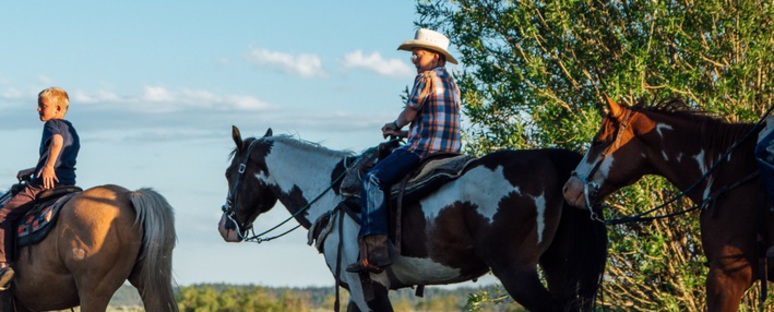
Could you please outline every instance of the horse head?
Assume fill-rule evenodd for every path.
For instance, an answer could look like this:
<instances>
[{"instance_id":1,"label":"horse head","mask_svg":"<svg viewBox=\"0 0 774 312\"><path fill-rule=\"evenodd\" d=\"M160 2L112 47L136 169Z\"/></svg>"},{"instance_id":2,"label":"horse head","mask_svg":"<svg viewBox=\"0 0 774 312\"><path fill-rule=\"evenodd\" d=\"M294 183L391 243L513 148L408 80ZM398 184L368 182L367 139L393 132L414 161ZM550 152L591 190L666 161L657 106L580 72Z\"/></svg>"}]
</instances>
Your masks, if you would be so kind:
<instances>
[{"instance_id":1,"label":"horse head","mask_svg":"<svg viewBox=\"0 0 774 312\"><path fill-rule=\"evenodd\" d=\"M231 242L237 242L242 241L256 218L261 214L271 209L277 201L277 197L266 184L255 177L262 176L270 176L263 158L271 149L271 141L265 139L272 136L272 129L268 130L262 138L250 138L243 140L237 127L232 125L232 137L236 145L230 166L226 170L226 177L229 189L226 203L222 206L223 214L219 224L219 231L224 240Z\"/></svg>"},{"instance_id":2,"label":"horse head","mask_svg":"<svg viewBox=\"0 0 774 312\"><path fill-rule=\"evenodd\" d=\"M646 115L639 111L618 103L605 96L608 107L608 113L602 122L601 128L594 137L589 149L564 186L564 197L571 205L581 208L591 207L608 195L625 186L633 184L644 175L652 172L646 151L649 141L646 136L656 128L656 123Z\"/></svg>"}]
</instances>

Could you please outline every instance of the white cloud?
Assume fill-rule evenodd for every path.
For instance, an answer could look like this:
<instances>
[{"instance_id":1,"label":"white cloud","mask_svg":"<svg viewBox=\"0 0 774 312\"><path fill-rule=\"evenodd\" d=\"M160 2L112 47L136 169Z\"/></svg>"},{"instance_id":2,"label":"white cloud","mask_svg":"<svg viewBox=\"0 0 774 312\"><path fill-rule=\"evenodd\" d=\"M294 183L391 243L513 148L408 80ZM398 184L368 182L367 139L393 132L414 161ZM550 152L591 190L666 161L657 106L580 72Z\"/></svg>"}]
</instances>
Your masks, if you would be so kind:
<instances>
[{"instance_id":1,"label":"white cloud","mask_svg":"<svg viewBox=\"0 0 774 312\"><path fill-rule=\"evenodd\" d=\"M248 111L253 111L271 109L270 105L252 96L244 95L219 94L205 90L198 90L184 89L177 91L158 86L146 86L139 95L120 96L111 91L101 90L90 92L79 90L73 91L72 102L84 104L88 104L93 108L97 108L96 104L100 104L99 108L122 109L136 112L157 113L166 113L192 109L203 110L214 110L223 111L227 110Z\"/></svg>"},{"instance_id":2,"label":"white cloud","mask_svg":"<svg viewBox=\"0 0 774 312\"><path fill-rule=\"evenodd\" d=\"M364 55L361 50L357 50L344 56L344 64L345 68L363 69L369 71L375 72L381 75L396 77L403 77L415 75L415 71L403 61L396 59L385 60L378 52L371 53L370 55Z\"/></svg>"},{"instance_id":3,"label":"white cloud","mask_svg":"<svg viewBox=\"0 0 774 312\"><path fill-rule=\"evenodd\" d=\"M0 96L2 99L15 101L18 100L22 99L26 96L21 92L16 89L10 88L9 89L5 89Z\"/></svg>"},{"instance_id":4,"label":"white cloud","mask_svg":"<svg viewBox=\"0 0 774 312\"><path fill-rule=\"evenodd\" d=\"M319 56L312 54L304 54L294 55L286 53L272 51L262 48L258 48L250 51L247 56L249 62L260 68L267 68L281 71L285 73L297 75L304 77L324 77L328 76L322 67L322 62Z\"/></svg>"},{"instance_id":5,"label":"white cloud","mask_svg":"<svg viewBox=\"0 0 774 312\"><path fill-rule=\"evenodd\" d=\"M37 78L39 82L45 85L50 85L54 82L53 79L50 78L44 75L41 75Z\"/></svg>"}]
</instances>

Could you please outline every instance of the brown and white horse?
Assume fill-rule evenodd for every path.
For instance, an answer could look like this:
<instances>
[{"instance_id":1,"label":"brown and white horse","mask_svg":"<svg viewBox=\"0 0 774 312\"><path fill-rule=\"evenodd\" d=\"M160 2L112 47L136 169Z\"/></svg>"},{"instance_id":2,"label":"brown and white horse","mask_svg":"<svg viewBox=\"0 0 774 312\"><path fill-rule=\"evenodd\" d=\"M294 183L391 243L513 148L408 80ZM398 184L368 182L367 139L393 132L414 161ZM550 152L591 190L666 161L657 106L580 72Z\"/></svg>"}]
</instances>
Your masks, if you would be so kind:
<instances>
[{"instance_id":1,"label":"brown and white horse","mask_svg":"<svg viewBox=\"0 0 774 312\"><path fill-rule=\"evenodd\" d=\"M4 311L43 311L67 309L80 305L80 312L102 312L106 310L112 296L127 279L139 290L146 311L178 311L171 283L171 269L172 253L176 240L173 209L161 195L150 189L131 191L117 185L105 185L87 190L74 196L61 209L58 219L44 240L37 244L20 248L14 267L16 273L11 289L3 293L5 306L0 309ZM13 297L12 303L7 297L10 293Z\"/></svg>"},{"instance_id":2,"label":"brown and white horse","mask_svg":"<svg viewBox=\"0 0 774 312\"><path fill-rule=\"evenodd\" d=\"M774 216L769 209L761 209L762 198L753 151L755 143L755 124L728 123L686 108L680 101L665 102L657 106L647 107L643 104L627 107L608 99L609 112L585 156L565 185L565 197L573 206L588 207L623 187L634 183L645 175L652 174L662 176L682 191L695 203L702 206L700 220L702 245L710 267L706 282L708 311L737 311L742 295L759 275L758 258L764 256L757 250L756 241L759 232L768 233L763 239L768 247L773 243Z\"/></svg>"},{"instance_id":3,"label":"brown and white horse","mask_svg":"<svg viewBox=\"0 0 774 312\"><path fill-rule=\"evenodd\" d=\"M229 243L242 241L258 216L272 208L279 200L303 227L308 229L321 218L328 218L330 223L317 239L328 267L350 292L348 311L392 310L387 295L388 290L421 285L446 284L476 279L491 270L515 300L530 310L541 311L591 310L605 264L607 239L604 225L590 221L589 212L568 207L562 197L562 185L580 159L580 154L563 150L503 151L490 154L474 161L462 176L418 201L403 203L401 253L384 272L370 275L375 299L367 303L358 273L348 273L342 269L358 259L357 237L359 226L354 217L335 207L346 198L338 193L338 177L348 169L352 157L350 152L335 151L287 136L273 136L270 128L263 137L243 139L235 126L232 137L236 145L231 164L225 172L230 191L219 226L220 233ZM548 290L543 286L537 269L538 263L545 274Z\"/></svg>"}]
</instances>

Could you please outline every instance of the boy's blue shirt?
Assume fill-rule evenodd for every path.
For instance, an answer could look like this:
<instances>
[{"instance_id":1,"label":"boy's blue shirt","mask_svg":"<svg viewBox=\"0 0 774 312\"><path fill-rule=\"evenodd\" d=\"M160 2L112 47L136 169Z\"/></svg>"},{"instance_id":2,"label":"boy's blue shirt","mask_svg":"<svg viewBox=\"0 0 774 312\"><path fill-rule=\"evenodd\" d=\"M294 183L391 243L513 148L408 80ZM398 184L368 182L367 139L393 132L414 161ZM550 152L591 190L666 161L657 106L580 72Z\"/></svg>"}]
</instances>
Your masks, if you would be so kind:
<instances>
[{"instance_id":1,"label":"boy's blue shirt","mask_svg":"<svg viewBox=\"0 0 774 312\"><path fill-rule=\"evenodd\" d=\"M63 145L59 156L55 165L55 173L59 181L55 186L64 185L75 185L76 176L75 171L76 160L80 147L79 137L75 129L69 121L61 119L47 120L44 126L39 150L40 156L31 183L38 184L42 184L42 178L37 176L48 160L49 154L49 147L51 142L51 138L56 134L60 134L63 139Z\"/></svg>"}]
</instances>

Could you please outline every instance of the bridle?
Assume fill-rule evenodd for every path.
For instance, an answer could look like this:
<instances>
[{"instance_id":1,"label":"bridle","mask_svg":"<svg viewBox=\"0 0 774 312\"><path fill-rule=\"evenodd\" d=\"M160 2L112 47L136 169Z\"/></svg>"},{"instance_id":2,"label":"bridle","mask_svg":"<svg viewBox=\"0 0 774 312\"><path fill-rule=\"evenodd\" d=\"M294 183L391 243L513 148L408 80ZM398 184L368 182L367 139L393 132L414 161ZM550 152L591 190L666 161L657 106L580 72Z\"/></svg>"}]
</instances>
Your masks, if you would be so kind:
<instances>
[{"instance_id":1,"label":"bridle","mask_svg":"<svg viewBox=\"0 0 774 312\"><path fill-rule=\"evenodd\" d=\"M686 209L677 212L659 216L647 217L643 216L665 207L675 202L684 197L712 174L717 167L730 157L731 153L737 149L741 144L751 137L759 129L766 118L774 109L774 105L772 105L753 127L737 141L714 163L709 167L705 173L692 184L675 196L663 203L644 212L633 215L607 221L603 219L593 210L592 199L595 199L601 187L598 183L589 180L596 172L600 167L603 161L597 161L592 169L586 177L580 177L574 170L572 175L579 179L584 185L584 199L591 214L591 219L609 225L614 225L628 222L652 220L671 217L692 211L707 206L708 202L714 200L715 196L711 196L703 200L703 202L691 208ZM628 128L630 119L634 114L633 110L627 108L626 115L622 119L614 141L601 155L608 155L620 146L620 138L624 129ZM721 191L726 192L743 184L752 180L757 174L757 172L743 178L735 183L732 188L725 188Z\"/></svg>"},{"instance_id":2,"label":"bridle","mask_svg":"<svg viewBox=\"0 0 774 312\"><path fill-rule=\"evenodd\" d=\"M594 165L587 175L583 177L579 176L576 171L572 171L572 175L579 179L583 184L583 188L584 198L586 205L590 212L591 219L596 221L605 222L596 212L592 200L596 198L601 186L600 184L590 180L602 165L602 160L596 161ZM618 127L613 141L601 154L603 158L609 155L620 147L620 139L625 131L629 126L631 118L634 114L634 110L627 109L624 116L620 119Z\"/></svg>"},{"instance_id":3,"label":"bridle","mask_svg":"<svg viewBox=\"0 0 774 312\"><path fill-rule=\"evenodd\" d=\"M246 153L241 161L237 171L238 174L235 183L229 191L227 195L226 203L222 206L222 210L230 222L232 222L236 229L238 237L243 241L246 237L241 233L245 233L252 228L252 224L240 225L238 221L235 218L236 215L238 202L239 188L241 183L254 146L258 140L256 139L250 143Z\"/></svg>"},{"instance_id":4,"label":"bridle","mask_svg":"<svg viewBox=\"0 0 774 312\"><path fill-rule=\"evenodd\" d=\"M226 203L222 206L222 210L228 219L234 226L240 240L245 241L253 241L257 243L261 243L265 241L269 241L285 235L300 227L300 224L276 236L265 238L263 236L275 230L289 221L295 218L302 213L307 210L324 195L333 188L333 186L341 180L353 167L349 167L345 156L344 161L344 165L345 169L337 178L332 181L330 185L311 201L288 218L275 226L259 234L254 234L249 237L243 234L253 229L252 223L240 225L236 218L239 189L241 183L254 145L259 139L255 139L249 146L247 151L238 168L236 181L230 190L227 195Z\"/></svg>"}]
</instances>

